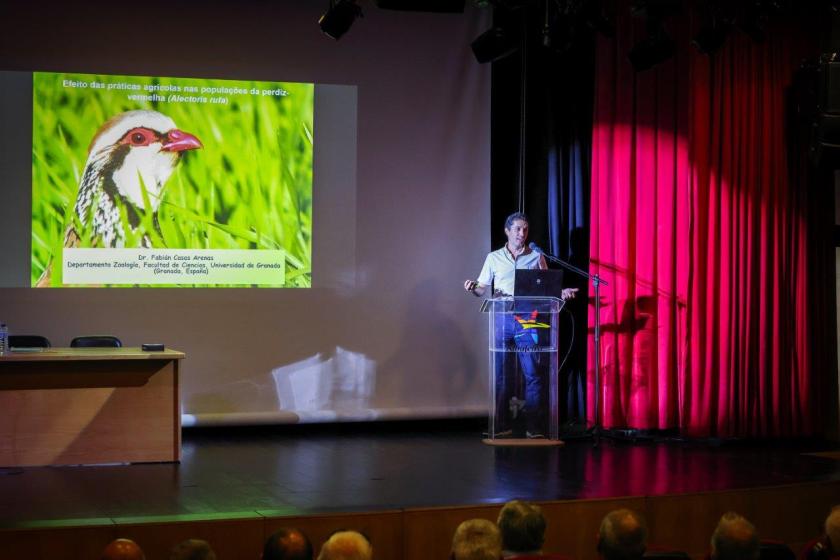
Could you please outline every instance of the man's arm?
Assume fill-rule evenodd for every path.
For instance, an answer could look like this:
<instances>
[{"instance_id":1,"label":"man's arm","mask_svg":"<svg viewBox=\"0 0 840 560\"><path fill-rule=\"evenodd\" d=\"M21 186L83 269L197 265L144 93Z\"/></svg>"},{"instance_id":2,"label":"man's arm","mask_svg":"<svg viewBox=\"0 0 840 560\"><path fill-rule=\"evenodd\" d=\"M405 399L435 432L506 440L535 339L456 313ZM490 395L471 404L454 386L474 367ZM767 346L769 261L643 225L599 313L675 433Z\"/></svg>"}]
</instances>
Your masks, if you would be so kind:
<instances>
[{"instance_id":1,"label":"man's arm","mask_svg":"<svg viewBox=\"0 0 840 560\"><path fill-rule=\"evenodd\" d=\"M579 291L578 288L566 288L562 290L561 295L561 299L565 301L565 300L574 299ZM545 259L543 255L540 255L538 266L541 269L546 270L548 267Z\"/></svg>"},{"instance_id":2,"label":"man's arm","mask_svg":"<svg viewBox=\"0 0 840 560\"><path fill-rule=\"evenodd\" d=\"M487 292L488 286L481 283L475 280L466 280L464 284L465 290L471 293L477 297L481 297Z\"/></svg>"},{"instance_id":3,"label":"man's arm","mask_svg":"<svg viewBox=\"0 0 840 560\"><path fill-rule=\"evenodd\" d=\"M466 280L464 284L464 289L477 297L482 297L489 291L489 287L492 285L495 274L494 268L492 262L491 254L488 254L483 265L477 280Z\"/></svg>"}]
</instances>

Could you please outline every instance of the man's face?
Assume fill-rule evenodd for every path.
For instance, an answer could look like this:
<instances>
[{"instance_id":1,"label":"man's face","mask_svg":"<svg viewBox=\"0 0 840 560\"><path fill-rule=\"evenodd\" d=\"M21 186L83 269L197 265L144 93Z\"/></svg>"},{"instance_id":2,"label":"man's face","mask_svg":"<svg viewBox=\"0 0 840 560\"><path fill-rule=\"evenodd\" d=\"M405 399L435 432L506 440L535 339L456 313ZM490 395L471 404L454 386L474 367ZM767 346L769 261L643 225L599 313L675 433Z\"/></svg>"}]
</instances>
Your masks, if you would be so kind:
<instances>
[{"instance_id":1,"label":"man's face","mask_svg":"<svg viewBox=\"0 0 840 560\"><path fill-rule=\"evenodd\" d=\"M528 232L528 223L521 219L513 220L513 222L509 228L505 228L505 232L507 236L509 247L513 249L519 249L523 247L527 238Z\"/></svg>"}]
</instances>

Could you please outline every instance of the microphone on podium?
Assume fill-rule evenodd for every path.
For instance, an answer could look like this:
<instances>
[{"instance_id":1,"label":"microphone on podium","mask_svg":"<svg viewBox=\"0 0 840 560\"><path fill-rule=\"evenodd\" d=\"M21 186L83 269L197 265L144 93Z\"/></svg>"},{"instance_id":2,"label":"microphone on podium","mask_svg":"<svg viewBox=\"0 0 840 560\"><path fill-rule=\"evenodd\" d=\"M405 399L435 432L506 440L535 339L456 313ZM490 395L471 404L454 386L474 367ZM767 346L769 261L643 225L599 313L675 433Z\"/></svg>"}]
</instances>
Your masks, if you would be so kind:
<instances>
[{"instance_id":1,"label":"microphone on podium","mask_svg":"<svg viewBox=\"0 0 840 560\"><path fill-rule=\"evenodd\" d=\"M530 242L529 247L532 251L540 255L549 260L557 263L563 265L567 264L565 263L553 255L546 252L534 242Z\"/></svg>"},{"instance_id":2,"label":"microphone on podium","mask_svg":"<svg viewBox=\"0 0 840 560\"><path fill-rule=\"evenodd\" d=\"M539 254L545 255L545 253L536 243L532 242L529 243L529 248L533 251Z\"/></svg>"},{"instance_id":3,"label":"microphone on podium","mask_svg":"<svg viewBox=\"0 0 840 560\"><path fill-rule=\"evenodd\" d=\"M567 269L571 270L580 274L588 277L588 274L575 267L553 255L544 251L534 242L530 242L528 246L531 250L540 255L551 261L556 263Z\"/></svg>"}]
</instances>

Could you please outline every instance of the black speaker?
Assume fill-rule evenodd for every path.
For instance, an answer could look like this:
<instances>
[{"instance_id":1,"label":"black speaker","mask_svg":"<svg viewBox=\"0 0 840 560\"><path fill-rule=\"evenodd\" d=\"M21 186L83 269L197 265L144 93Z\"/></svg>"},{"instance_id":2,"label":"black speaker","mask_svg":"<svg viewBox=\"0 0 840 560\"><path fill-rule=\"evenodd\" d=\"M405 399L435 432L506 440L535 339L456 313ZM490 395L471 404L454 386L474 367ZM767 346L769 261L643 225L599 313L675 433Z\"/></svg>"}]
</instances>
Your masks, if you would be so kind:
<instances>
[{"instance_id":1,"label":"black speaker","mask_svg":"<svg viewBox=\"0 0 840 560\"><path fill-rule=\"evenodd\" d=\"M810 136L810 157L815 164L835 168L840 168L840 61L834 60L835 55L823 56L816 70L815 88L813 90L816 110L812 118Z\"/></svg>"},{"instance_id":2,"label":"black speaker","mask_svg":"<svg viewBox=\"0 0 840 560\"><path fill-rule=\"evenodd\" d=\"M835 168L840 167L840 114L821 113L812 126L812 133L810 145L810 156L812 161L816 164L821 165L826 165Z\"/></svg>"},{"instance_id":3,"label":"black speaker","mask_svg":"<svg viewBox=\"0 0 840 560\"><path fill-rule=\"evenodd\" d=\"M840 114L840 61L829 60L823 62L820 66L818 74L818 108L821 113Z\"/></svg>"}]
</instances>

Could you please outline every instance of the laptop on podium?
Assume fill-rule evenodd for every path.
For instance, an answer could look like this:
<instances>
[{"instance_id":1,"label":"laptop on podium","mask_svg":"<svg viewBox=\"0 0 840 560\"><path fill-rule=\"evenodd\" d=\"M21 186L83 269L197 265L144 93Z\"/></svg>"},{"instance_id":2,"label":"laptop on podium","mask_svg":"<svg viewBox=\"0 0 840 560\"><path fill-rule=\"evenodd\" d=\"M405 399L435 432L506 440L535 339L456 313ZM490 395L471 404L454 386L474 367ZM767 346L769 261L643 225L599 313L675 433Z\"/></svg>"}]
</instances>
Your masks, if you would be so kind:
<instances>
[{"instance_id":1,"label":"laptop on podium","mask_svg":"<svg viewBox=\"0 0 840 560\"><path fill-rule=\"evenodd\" d=\"M559 270L541 269L518 269L515 271L514 288L514 295L517 297L534 297L538 296L545 297L553 297L560 298L563 287L563 271Z\"/></svg>"}]
</instances>

